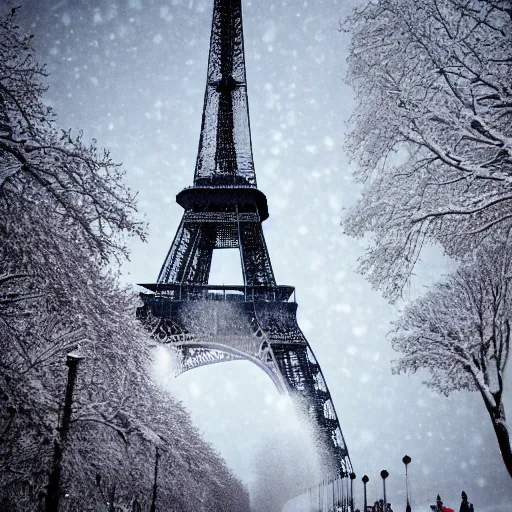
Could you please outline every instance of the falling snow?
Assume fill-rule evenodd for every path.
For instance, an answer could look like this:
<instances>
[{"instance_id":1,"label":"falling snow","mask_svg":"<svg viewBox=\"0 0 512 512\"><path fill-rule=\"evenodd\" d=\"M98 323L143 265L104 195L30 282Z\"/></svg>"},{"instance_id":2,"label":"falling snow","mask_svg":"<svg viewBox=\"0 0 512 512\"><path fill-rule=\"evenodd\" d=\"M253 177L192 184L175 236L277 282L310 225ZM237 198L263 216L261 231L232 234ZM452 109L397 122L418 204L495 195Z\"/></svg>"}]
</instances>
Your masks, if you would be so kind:
<instances>
[{"instance_id":1,"label":"falling snow","mask_svg":"<svg viewBox=\"0 0 512 512\"><path fill-rule=\"evenodd\" d=\"M379 470L389 470L388 496L397 511L405 501L402 457L406 452L413 458L409 468L414 510L426 511L439 492L448 507L457 508L464 488L479 511L492 504L498 512L503 499L511 499L510 480L502 464L490 422L478 396L458 393L448 398L435 395L421 385L422 376L391 376L390 361L396 357L386 336L397 313L354 270L365 245L344 236L337 220L361 190L350 180L351 166L340 149L353 103L352 91L343 83L348 37L337 31L339 21L355 1L277 2L244 2L245 46L253 148L258 186L268 197L270 217L264 224L266 239L278 283L297 286L298 319L324 371L358 479L356 502L361 503L362 489L358 477L368 473L370 502L380 498ZM174 200L175 194L192 182L201 118L208 51L211 4L205 1L142 2L138 0L112 2L112 7L93 8L86 2L71 3L42 0L20 11L20 21L35 35L34 44L50 74L46 101L57 111L60 125L84 128L85 135L110 148L115 161L123 162L131 188L139 191L139 208L151 226L148 244L133 243L131 262L124 267L124 280L130 284L155 280L183 213ZM168 385L182 399L208 440L212 441L230 465L253 489L258 483L253 461L267 432L273 431L281 402L268 377L247 362L206 367L183 375ZM446 261L439 255L435 264L420 266L409 293L414 297L446 268ZM231 280L230 268L219 268L217 281ZM164 381L166 364L160 364L158 376Z\"/></svg>"}]
</instances>

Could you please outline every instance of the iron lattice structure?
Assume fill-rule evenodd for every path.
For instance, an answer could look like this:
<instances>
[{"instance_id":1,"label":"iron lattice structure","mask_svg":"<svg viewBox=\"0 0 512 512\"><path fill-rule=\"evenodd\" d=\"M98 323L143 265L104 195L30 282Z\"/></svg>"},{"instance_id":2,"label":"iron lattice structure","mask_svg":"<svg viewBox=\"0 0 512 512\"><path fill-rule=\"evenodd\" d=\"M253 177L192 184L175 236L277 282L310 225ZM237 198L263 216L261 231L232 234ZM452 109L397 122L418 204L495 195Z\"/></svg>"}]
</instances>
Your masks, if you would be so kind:
<instances>
[{"instance_id":1,"label":"iron lattice structure","mask_svg":"<svg viewBox=\"0 0 512 512\"><path fill-rule=\"evenodd\" d=\"M296 307L294 287L277 285L274 275L261 224L268 216L266 196L257 189L251 143L244 54L241 0L214 0L214 6L207 79L200 139L193 186L185 189L177 195L176 200L186 210L156 283L142 285L151 293L140 293L144 304L137 312L138 317L159 341L172 345L177 350L179 373L206 365L235 360L248 360L262 368L270 377L280 392L289 394L301 410L311 419L320 439L319 447L330 471L343 477L352 472L350 459L331 397L320 367L296 320ZM213 250L227 248L239 248L244 284L239 286L208 286Z\"/></svg>"}]
</instances>

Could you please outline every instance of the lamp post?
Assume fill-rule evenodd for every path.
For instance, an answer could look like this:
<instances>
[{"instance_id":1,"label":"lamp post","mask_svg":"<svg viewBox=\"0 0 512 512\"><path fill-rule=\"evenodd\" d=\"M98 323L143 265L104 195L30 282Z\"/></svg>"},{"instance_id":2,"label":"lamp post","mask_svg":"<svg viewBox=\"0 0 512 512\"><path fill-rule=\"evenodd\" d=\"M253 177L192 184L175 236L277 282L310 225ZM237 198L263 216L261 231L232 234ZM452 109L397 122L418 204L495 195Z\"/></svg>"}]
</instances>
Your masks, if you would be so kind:
<instances>
[{"instance_id":1,"label":"lamp post","mask_svg":"<svg viewBox=\"0 0 512 512\"><path fill-rule=\"evenodd\" d=\"M152 500L150 508L150 512L156 512L157 487L158 467L159 460L160 456L158 447L156 447L155 461L154 478L153 492L152 496Z\"/></svg>"},{"instance_id":2,"label":"lamp post","mask_svg":"<svg viewBox=\"0 0 512 512\"><path fill-rule=\"evenodd\" d=\"M383 512L385 512L387 511L387 507L386 488L385 481L389 474L386 470L382 470L380 474L381 478L382 476L383 484L383 495L384 499Z\"/></svg>"},{"instance_id":3,"label":"lamp post","mask_svg":"<svg viewBox=\"0 0 512 512\"><path fill-rule=\"evenodd\" d=\"M406 512L411 512L411 507L409 499L408 477L408 465L411 461L411 458L407 455L405 455L402 460L405 466L406 486Z\"/></svg>"},{"instance_id":4,"label":"lamp post","mask_svg":"<svg viewBox=\"0 0 512 512\"><path fill-rule=\"evenodd\" d=\"M356 477L356 474L353 472L351 472L349 476L350 478L350 511L353 512L354 512L354 507L353 488L353 481Z\"/></svg>"},{"instance_id":5,"label":"lamp post","mask_svg":"<svg viewBox=\"0 0 512 512\"><path fill-rule=\"evenodd\" d=\"M362 481L364 485L364 508L363 512L367 512L367 495L366 484L368 483L369 479L370 478L366 475L365 474L362 478Z\"/></svg>"},{"instance_id":6,"label":"lamp post","mask_svg":"<svg viewBox=\"0 0 512 512\"><path fill-rule=\"evenodd\" d=\"M348 480L349 474L346 472L345 471L343 480L347 481L346 482L345 490L346 488L345 497L344 508L345 512L349 512L349 502L350 504L349 497L349 489Z\"/></svg>"},{"instance_id":7,"label":"lamp post","mask_svg":"<svg viewBox=\"0 0 512 512\"><path fill-rule=\"evenodd\" d=\"M345 499L344 484L345 474L344 469L341 469L340 476L339 484L340 486L340 501L341 511L346 512Z\"/></svg>"},{"instance_id":8,"label":"lamp post","mask_svg":"<svg viewBox=\"0 0 512 512\"><path fill-rule=\"evenodd\" d=\"M60 484L62 469L62 459L69 430L72 410L74 388L76 383L77 369L78 363L85 358L77 353L71 353L67 355L66 364L68 367L68 371L65 396L63 411L61 421L57 429L59 438L54 440L54 448L52 468L48 483L45 507L45 512L58 512L60 495Z\"/></svg>"}]
</instances>

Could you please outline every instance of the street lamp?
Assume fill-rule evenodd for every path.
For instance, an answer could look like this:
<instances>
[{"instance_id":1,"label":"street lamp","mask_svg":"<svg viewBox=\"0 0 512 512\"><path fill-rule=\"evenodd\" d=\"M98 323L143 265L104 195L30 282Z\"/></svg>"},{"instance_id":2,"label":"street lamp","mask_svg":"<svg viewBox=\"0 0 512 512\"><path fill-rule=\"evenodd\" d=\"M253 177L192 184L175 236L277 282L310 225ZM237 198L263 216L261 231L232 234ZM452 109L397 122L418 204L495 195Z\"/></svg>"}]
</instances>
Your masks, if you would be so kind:
<instances>
[{"instance_id":1,"label":"street lamp","mask_svg":"<svg viewBox=\"0 0 512 512\"><path fill-rule=\"evenodd\" d=\"M152 500L150 508L150 512L156 512L157 487L158 469L160 455L158 445L156 448L155 458L154 479L153 492L152 496Z\"/></svg>"},{"instance_id":2,"label":"street lamp","mask_svg":"<svg viewBox=\"0 0 512 512\"><path fill-rule=\"evenodd\" d=\"M406 512L411 512L411 507L409 499L408 478L408 465L411 461L411 458L407 455L405 455L402 460L405 466L406 484Z\"/></svg>"},{"instance_id":3,"label":"street lamp","mask_svg":"<svg viewBox=\"0 0 512 512\"><path fill-rule=\"evenodd\" d=\"M79 362L85 358L76 352L72 352L67 355L66 364L68 367L68 371L65 395L63 411L62 417L57 429L58 433L58 438L54 440L54 448L52 466L47 489L45 508L45 512L57 512L59 507L60 491L60 484L62 468L62 460L70 425L72 411L73 395L77 373L77 367Z\"/></svg>"},{"instance_id":4,"label":"street lamp","mask_svg":"<svg viewBox=\"0 0 512 512\"><path fill-rule=\"evenodd\" d=\"M68 374L65 399L61 425L61 435L63 444L67 439L71 417L73 399L73 395L77 374L77 366L85 357L76 352L67 353L66 364L68 367Z\"/></svg>"},{"instance_id":5,"label":"street lamp","mask_svg":"<svg viewBox=\"0 0 512 512\"><path fill-rule=\"evenodd\" d=\"M369 481L369 477L366 475L365 474L362 478L362 481L364 485L364 511L362 512L367 512L367 494L366 485L368 482Z\"/></svg>"},{"instance_id":6,"label":"street lamp","mask_svg":"<svg viewBox=\"0 0 512 512\"><path fill-rule=\"evenodd\" d=\"M382 476L383 484L383 489L384 501L383 512L385 512L387 511L387 507L386 488L385 481L389 474L386 470L382 470L380 474L381 478Z\"/></svg>"},{"instance_id":7,"label":"street lamp","mask_svg":"<svg viewBox=\"0 0 512 512\"><path fill-rule=\"evenodd\" d=\"M354 510L354 506L353 489L353 481L356 477L356 474L353 472L352 471L349 475L350 479L350 508L351 512L355 511Z\"/></svg>"}]
</instances>

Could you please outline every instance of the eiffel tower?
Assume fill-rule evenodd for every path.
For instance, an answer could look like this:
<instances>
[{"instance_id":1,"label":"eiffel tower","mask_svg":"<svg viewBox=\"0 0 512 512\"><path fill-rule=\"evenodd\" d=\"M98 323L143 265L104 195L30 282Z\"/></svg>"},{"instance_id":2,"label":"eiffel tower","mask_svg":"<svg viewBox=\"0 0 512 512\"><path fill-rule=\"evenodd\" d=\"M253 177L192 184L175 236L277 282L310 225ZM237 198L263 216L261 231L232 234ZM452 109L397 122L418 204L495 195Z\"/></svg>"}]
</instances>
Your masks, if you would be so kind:
<instances>
[{"instance_id":1,"label":"eiffel tower","mask_svg":"<svg viewBox=\"0 0 512 512\"><path fill-rule=\"evenodd\" d=\"M156 283L143 285L150 293L140 293L144 305L137 310L137 316L158 341L172 345L176 349L178 374L201 366L236 360L251 361L267 373L280 392L290 395L300 410L309 417L316 430L323 462L333 478L347 477L353 470L331 397L320 367L296 320L295 289L291 286L277 285L261 225L269 216L266 197L257 187L252 151L247 93L241 5L241 0L214 0L208 69L200 138L193 185L178 193L175 201L184 208L183 217ZM230 286L208 284L213 250L239 248L244 285Z\"/></svg>"}]
</instances>

